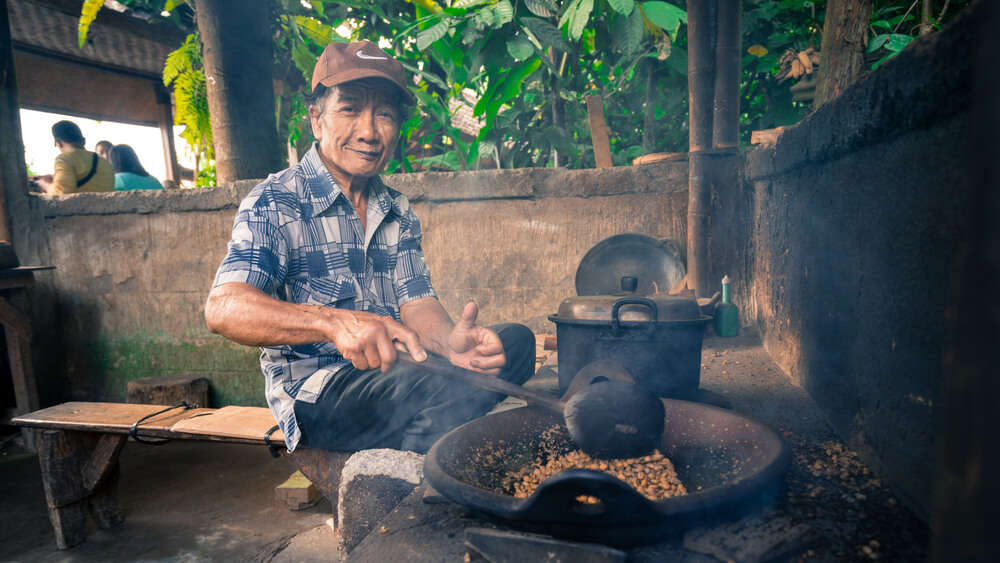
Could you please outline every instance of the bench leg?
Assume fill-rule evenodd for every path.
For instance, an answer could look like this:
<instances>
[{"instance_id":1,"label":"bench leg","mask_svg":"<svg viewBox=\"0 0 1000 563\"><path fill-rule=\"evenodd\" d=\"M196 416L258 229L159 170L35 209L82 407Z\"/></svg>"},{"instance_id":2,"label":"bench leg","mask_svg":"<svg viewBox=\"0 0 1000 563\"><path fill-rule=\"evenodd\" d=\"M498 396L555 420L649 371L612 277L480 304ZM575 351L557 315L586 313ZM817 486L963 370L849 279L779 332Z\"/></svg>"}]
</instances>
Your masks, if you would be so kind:
<instances>
[{"instance_id":1,"label":"bench leg","mask_svg":"<svg viewBox=\"0 0 1000 563\"><path fill-rule=\"evenodd\" d=\"M124 435L99 434L58 430L44 430L37 433L37 442L39 459L50 520L54 529L57 545L61 549L67 549L85 541L88 508L101 528L114 526L122 522L117 500L118 456L126 440Z\"/></svg>"},{"instance_id":2,"label":"bench leg","mask_svg":"<svg viewBox=\"0 0 1000 563\"><path fill-rule=\"evenodd\" d=\"M117 526L124 522L124 518L121 512L118 499L118 484L120 471L117 462L111 474L106 481L97 488L90 497L90 511L98 527L102 529L109 529Z\"/></svg>"}]
</instances>

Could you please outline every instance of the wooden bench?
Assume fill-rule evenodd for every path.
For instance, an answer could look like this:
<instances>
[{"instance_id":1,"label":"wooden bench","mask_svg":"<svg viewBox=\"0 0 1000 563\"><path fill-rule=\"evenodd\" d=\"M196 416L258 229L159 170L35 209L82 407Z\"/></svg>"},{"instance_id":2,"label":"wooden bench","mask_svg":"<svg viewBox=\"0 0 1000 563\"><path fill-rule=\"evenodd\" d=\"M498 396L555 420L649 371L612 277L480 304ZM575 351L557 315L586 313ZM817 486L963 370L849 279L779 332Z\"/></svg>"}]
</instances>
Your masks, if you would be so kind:
<instances>
[{"instance_id":1,"label":"wooden bench","mask_svg":"<svg viewBox=\"0 0 1000 563\"><path fill-rule=\"evenodd\" d=\"M266 445L266 435L275 423L270 411L263 407L228 406L219 409L201 408L172 408L162 405L86 402L69 402L15 417L12 424L36 430L36 443L49 515L59 549L66 549L85 541L88 511L99 528L110 528L124 521L118 504L119 454L128 440L131 427L140 419L168 409L141 422L135 431L139 440L196 440L213 442ZM303 474L336 506L336 492L341 469L352 452L332 452L298 448L290 458ZM278 429L269 437L270 444L279 451L284 451L284 437Z\"/></svg>"}]
</instances>

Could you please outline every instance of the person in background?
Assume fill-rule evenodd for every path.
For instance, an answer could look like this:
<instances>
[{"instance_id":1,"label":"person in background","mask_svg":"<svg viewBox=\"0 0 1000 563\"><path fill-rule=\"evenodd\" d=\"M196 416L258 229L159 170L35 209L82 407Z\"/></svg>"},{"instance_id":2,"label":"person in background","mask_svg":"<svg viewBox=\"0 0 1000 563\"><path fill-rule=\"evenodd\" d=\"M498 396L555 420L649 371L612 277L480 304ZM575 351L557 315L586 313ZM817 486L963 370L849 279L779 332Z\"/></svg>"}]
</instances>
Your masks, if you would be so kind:
<instances>
[{"instance_id":1,"label":"person in background","mask_svg":"<svg viewBox=\"0 0 1000 563\"><path fill-rule=\"evenodd\" d=\"M114 187L116 191L149 189L164 189L159 181L148 173L141 164L134 150L129 145L122 144L113 146L110 152L110 162L115 172L114 181Z\"/></svg>"},{"instance_id":2,"label":"person in background","mask_svg":"<svg viewBox=\"0 0 1000 563\"><path fill-rule=\"evenodd\" d=\"M60 151L54 162L54 174L34 177L30 179L46 193L52 195L70 194L80 192L103 192L112 191L114 187L114 173L110 164L95 153L84 149L85 140L79 127L71 121L59 121L53 125L52 129L55 145Z\"/></svg>"},{"instance_id":3,"label":"person in background","mask_svg":"<svg viewBox=\"0 0 1000 563\"><path fill-rule=\"evenodd\" d=\"M102 158L110 162L110 151L114 145L110 141L104 140L100 140L95 146L95 152Z\"/></svg>"}]
</instances>

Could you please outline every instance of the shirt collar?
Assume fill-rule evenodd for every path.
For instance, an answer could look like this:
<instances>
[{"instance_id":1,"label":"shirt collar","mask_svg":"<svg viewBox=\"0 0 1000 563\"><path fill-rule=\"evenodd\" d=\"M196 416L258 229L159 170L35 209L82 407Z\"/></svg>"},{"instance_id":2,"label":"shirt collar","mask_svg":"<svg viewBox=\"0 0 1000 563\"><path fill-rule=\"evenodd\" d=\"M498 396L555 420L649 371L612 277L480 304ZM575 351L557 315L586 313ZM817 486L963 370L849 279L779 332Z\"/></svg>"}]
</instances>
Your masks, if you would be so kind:
<instances>
[{"instance_id":1,"label":"shirt collar","mask_svg":"<svg viewBox=\"0 0 1000 563\"><path fill-rule=\"evenodd\" d=\"M306 182L306 196L312 204L313 215L320 215L335 203L338 197L344 196L342 189L330 173L318 154L318 145L314 143L304 156L300 163ZM401 211L379 176L374 176L369 181L369 208L374 204L383 216L388 215L392 211L401 216Z\"/></svg>"}]
</instances>

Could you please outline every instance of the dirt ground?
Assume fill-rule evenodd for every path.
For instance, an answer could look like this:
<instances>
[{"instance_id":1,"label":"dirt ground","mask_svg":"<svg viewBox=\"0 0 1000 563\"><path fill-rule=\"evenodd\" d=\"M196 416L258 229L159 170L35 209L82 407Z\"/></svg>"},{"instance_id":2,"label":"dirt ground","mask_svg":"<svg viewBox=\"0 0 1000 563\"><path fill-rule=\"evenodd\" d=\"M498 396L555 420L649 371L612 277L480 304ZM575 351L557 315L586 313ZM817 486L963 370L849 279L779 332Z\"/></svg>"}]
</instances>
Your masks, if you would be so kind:
<instances>
[{"instance_id":1,"label":"dirt ground","mask_svg":"<svg viewBox=\"0 0 1000 563\"><path fill-rule=\"evenodd\" d=\"M8 441L0 451L0 561L88 562L93 561L336 561L335 537L328 524L332 511L327 501L302 512L292 512L274 502L274 488L295 470L286 459L272 459L264 447L179 441L155 448L129 442L122 454L120 498L127 522L112 531L93 530L85 543L65 552L57 550L46 510L37 460ZM812 399L778 370L753 334L730 339L706 338L703 352L702 387L730 400L733 408L772 427L784 436L795 457L787 479L787 494L777 509L788 521L809 529L785 547L779 560L806 561L917 561L927 559L928 527L901 504L844 443L835 437ZM727 559L710 540L683 548L722 561ZM544 389L555 384L540 377L531 385ZM632 554L635 561L644 561L641 551Z\"/></svg>"},{"instance_id":2,"label":"dirt ground","mask_svg":"<svg viewBox=\"0 0 1000 563\"><path fill-rule=\"evenodd\" d=\"M311 552L316 556L328 549L332 559L336 558L333 532L326 524L332 513L327 501L300 512L289 511L274 501L274 488L296 470L285 458L273 459L264 447L193 442L173 442L157 448L130 442L121 453L120 499L126 522L113 530L91 530L86 542L67 551L58 551L47 514L37 458L9 444L0 453L0 496L3 500L0 522L0 561L37 562L160 561L273 561L277 553L287 551L296 536L312 539L306 532L323 530L322 543Z\"/></svg>"},{"instance_id":3,"label":"dirt ground","mask_svg":"<svg viewBox=\"0 0 1000 563\"><path fill-rule=\"evenodd\" d=\"M781 434L790 448L793 458L786 480L786 494L778 508L794 523L808 525L809 531L800 538L804 548L800 554L789 559L797 561L925 561L929 554L929 528L913 512L902 504L885 484L879 480L854 452L833 433L820 410L804 390L791 382L771 360L756 334L750 333L734 338L706 338L703 350L702 386L724 396L731 401L733 409L770 426Z\"/></svg>"}]
</instances>

